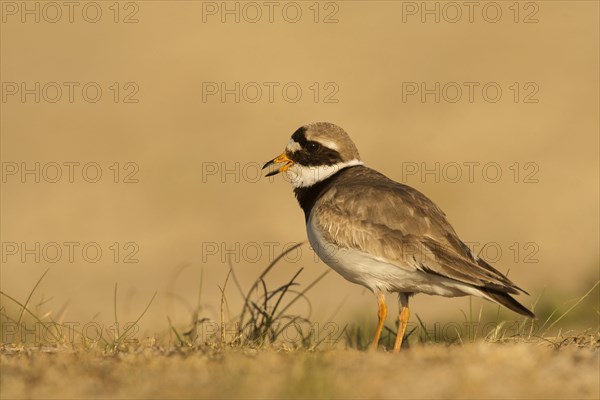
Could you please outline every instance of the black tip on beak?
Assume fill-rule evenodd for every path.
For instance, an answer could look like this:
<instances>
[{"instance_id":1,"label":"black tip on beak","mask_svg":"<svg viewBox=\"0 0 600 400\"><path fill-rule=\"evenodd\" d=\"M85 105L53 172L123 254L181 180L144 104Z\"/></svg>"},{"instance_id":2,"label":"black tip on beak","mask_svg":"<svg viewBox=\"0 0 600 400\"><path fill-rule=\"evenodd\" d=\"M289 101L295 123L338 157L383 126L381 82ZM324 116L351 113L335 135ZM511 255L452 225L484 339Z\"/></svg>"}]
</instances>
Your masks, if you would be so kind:
<instances>
[{"instance_id":1,"label":"black tip on beak","mask_svg":"<svg viewBox=\"0 0 600 400\"><path fill-rule=\"evenodd\" d=\"M275 159L272 159L264 164L262 168L262 170L263 170L274 164L275 164ZM277 169L274 170L266 174L265 177L269 177L278 174L280 171Z\"/></svg>"},{"instance_id":2,"label":"black tip on beak","mask_svg":"<svg viewBox=\"0 0 600 400\"><path fill-rule=\"evenodd\" d=\"M270 172L265 175L265 177L268 177L276 175L280 173L282 171L278 170L274 170Z\"/></svg>"},{"instance_id":3,"label":"black tip on beak","mask_svg":"<svg viewBox=\"0 0 600 400\"><path fill-rule=\"evenodd\" d=\"M262 170L263 170L273 164L275 159L273 159L267 162L263 165Z\"/></svg>"}]
</instances>

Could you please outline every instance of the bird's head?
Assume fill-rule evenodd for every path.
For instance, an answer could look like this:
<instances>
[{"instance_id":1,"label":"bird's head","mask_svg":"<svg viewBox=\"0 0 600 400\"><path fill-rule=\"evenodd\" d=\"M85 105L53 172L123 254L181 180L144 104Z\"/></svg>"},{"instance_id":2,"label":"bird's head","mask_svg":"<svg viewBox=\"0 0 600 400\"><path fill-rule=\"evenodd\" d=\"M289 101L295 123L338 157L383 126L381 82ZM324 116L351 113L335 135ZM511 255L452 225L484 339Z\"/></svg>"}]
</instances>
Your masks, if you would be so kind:
<instances>
[{"instance_id":1,"label":"bird's head","mask_svg":"<svg viewBox=\"0 0 600 400\"><path fill-rule=\"evenodd\" d=\"M363 164L357 149L347 133L343 129L336 125L324 122L319 122L300 127L292 135L283 153L265 164L263 169L275 164L281 165L265 175L270 176L280 173L284 173L295 188L311 186L330 177L340 170L346 167Z\"/></svg>"}]
</instances>

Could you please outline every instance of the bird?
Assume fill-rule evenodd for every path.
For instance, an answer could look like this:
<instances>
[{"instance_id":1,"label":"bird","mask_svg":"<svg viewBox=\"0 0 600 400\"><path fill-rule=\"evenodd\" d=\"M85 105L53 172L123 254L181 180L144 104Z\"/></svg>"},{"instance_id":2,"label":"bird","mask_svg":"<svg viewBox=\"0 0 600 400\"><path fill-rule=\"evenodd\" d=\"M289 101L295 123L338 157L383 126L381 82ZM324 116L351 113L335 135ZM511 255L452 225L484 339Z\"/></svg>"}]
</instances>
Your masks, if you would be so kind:
<instances>
[{"instance_id":1,"label":"bird","mask_svg":"<svg viewBox=\"0 0 600 400\"><path fill-rule=\"evenodd\" d=\"M265 177L283 173L291 184L296 198L304 214L309 244L321 260L347 280L365 287L375 294L378 306L378 322L371 348L376 350L387 314L386 293L397 293L399 301L398 329L393 348L394 354L400 351L410 315L409 298L418 293L451 297L470 295L480 297L498 304L526 317L535 318L533 313L510 295L522 293L528 294L505 275L477 256L460 238L448 221L444 212L431 200L416 189L391 179L379 172L364 165L356 146L344 129L332 123L318 122L302 126L293 133L282 154L265 163L263 169L275 166Z\"/></svg>"}]
</instances>

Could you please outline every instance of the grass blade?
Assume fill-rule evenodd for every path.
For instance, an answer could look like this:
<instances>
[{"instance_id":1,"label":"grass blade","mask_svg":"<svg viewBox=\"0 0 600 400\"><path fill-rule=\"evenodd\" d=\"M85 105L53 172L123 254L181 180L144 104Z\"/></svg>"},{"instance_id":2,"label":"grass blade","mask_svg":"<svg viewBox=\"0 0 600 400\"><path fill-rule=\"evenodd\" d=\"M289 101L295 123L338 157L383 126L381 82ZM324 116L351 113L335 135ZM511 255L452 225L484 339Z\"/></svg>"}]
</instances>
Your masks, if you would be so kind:
<instances>
[{"instance_id":1,"label":"grass blade","mask_svg":"<svg viewBox=\"0 0 600 400\"><path fill-rule=\"evenodd\" d=\"M567 315L576 307L586 298L587 298L592 291L600 284L600 280L593 284L595 285L572 306L556 320L546 329L549 330Z\"/></svg>"},{"instance_id":2,"label":"grass blade","mask_svg":"<svg viewBox=\"0 0 600 400\"><path fill-rule=\"evenodd\" d=\"M19 328L25 311L35 291L41 282L42 280L49 271L49 269L47 269L38 280L30 292L24 306L23 305L17 321L17 325Z\"/></svg>"}]
</instances>

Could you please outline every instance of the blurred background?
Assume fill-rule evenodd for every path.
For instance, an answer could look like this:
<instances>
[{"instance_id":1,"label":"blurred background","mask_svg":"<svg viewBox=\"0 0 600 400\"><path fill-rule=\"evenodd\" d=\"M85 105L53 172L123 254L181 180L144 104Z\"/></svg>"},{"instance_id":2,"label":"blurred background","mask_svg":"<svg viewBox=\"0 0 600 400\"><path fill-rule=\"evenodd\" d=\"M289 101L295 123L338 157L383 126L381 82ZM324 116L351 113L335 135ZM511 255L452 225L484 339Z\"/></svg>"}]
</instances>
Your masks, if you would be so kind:
<instances>
[{"instance_id":1,"label":"blurred background","mask_svg":"<svg viewBox=\"0 0 600 400\"><path fill-rule=\"evenodd\" d=\"M231 261L241 286L246 289L277 254L306 238L304 217L283 177L261 178L260 165L281 153L291 134L301 125L321 120L339 124L352 136L366 164L423 192L442 208L463 240L532 295L518 297L524 305L566 310L599 280L599 35L597 2L475 2L474 8L445 2L235 2L78 2L72 7L41 2L2 2L1 51L2 102L0 119L2 171L1 212L2 259L1 291L24 303L41 275L49 269L30 302L30 307L64 321L113 323L114 285L118 283L119 321L134 321L156 291L157 297L141 322L141 335L159 334L168 330L167 316L178 326L188 323L201 286L202 317L219 320L222 287ZM313 306L311 320L351 323L361 316L374 323L376 302L367 290L347 282L332 272L306 293ZM304 268L298 280L304 287L328 269L306 245L284 258L268 277L273 287L288 281L298 269ZM469 298L448 299L421 295L412 300L412 308L424 321L461 320ZM598 323L598 290L579 312L587 327ZM228 313L234 318L243 300L230 280L226 289ZM4 313L14 315L19 309L3 295ZM486 302L484 312L496 313L496 307ZM474 299L476 310L485 302Z\"/></svg>"}]
</instances>

